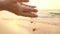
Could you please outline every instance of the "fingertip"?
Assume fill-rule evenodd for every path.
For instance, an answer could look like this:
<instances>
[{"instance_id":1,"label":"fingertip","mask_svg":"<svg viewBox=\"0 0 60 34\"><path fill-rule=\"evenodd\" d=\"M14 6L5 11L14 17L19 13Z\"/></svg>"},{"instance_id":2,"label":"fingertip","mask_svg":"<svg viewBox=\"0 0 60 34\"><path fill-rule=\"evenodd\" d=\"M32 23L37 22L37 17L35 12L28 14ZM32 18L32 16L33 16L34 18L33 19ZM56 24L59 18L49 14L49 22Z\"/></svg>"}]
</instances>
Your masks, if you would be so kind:
<instances>
[{"instance_id":1,"label":"fingertip","mask_svg":"<svg viewBox=\"0 0 60 34\"><path fill-rule=\"evenodd\" d=\"M38 12L38 10L36 9L31 10L34 12Z\"/></svg>"}]
</instances>

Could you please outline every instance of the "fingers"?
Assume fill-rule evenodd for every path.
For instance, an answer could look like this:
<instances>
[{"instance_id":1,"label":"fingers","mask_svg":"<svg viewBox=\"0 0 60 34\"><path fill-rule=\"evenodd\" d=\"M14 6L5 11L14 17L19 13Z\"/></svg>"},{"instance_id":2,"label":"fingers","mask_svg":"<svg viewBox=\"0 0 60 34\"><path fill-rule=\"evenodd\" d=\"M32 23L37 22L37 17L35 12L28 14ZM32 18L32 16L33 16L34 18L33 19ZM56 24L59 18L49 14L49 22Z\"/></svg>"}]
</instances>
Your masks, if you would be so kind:
<instances>
[{"instance_id":1,"label":"fingers","mask_svg":"<svg viewBox=\"0 0 60 34\"><path fill-rule=\"evenodd\" d=\"M33 6L29 6L28 4L27 6L24 4L20 4L18 1L17 5L18 3L19 7L26 11L29 11L29 9L31 13L31 11L34 12L38 12L37 8L36 10L34 5L34 9L33 7L32 9Z\"/></svg>"},{"instance_id":2,"label":"fingers","mask_svg":"<svg viewBox=\"0 0 60 34\"><path fill-rule=\"evenodd\" d=\"M30 10L32 9L23 9L23 12L32 12L37 13L39 11L35 9Z\"/></svg>"},{"instance_id":3,"label":"fingers","mask_svg":"<svg viewBox=\"0 0 60 34\"><path fill-rule=\"evenodd\" d=\"M27 5L32 8L36 8L36 6L31 6Z\"/></svg>"},{"instance_id":4,"label":"fingers","mask_svg":"<svg viewBox=\"0 0 60 34\"><path fill-rule=\"evenodd\" d=\"M33 8L31 11L34 12L38 12L38 10Z\"/></svg>"},{"instance_id":5,"label":"fingers","mask_svg":"<svg viewBox=\"0 0 60 34\"><path fill-rule=\"evenodd\" d=\"M37 11L36 9L34 10L25 9L25 11L24 9L21 13L20 12L21 16L29 17L33 17L34 18L38 17L37 13L36 15Z\"/></svg>"},{"instance_id":6,"label":"fingers","mask_svg":"<svg viewBox=\"0 0 60 34\"><path fill-rule=\"evenodd\" d=\"M26 11L34 12L38 12L38 10L34 8L32 8L28 6L22 5L23 10Z\"/></svg>"},{"instance_id":7,"label":"fingers","mask_svg":"<svg viewBox=\"0 0 60 34\"><path fill-rule=\"evenodd\" d=\"M22 5L33 8L36 8L36 6L32 6L24 4L22 4Z\"/></svg>"},{"instance_id":8,"label":"fingers","mask_svg":"<svg viewBox=\"0 0 60 34\"><path fill-rule=\"evenodd\" d=\"M20 14L22 15L20 16L31 17L38 17L35 13L37 13L39 11L36 9L32 8L28 6L23 5L22 8L23 8ZM33 13L31 12L35 12ZM21 6L21 5L20 4L20 6Z\"/></svg>"},{"instance_id":9,"label":"fingers","mask_svg":"<svg viewBox=\"0 0 60 34\"><path fill-rule=\"evenodd\" d=\"M31 11L34 12L38 12L38 10L34 8L37 8L33 6L26 6L29 11L30 9L30 13Z\"/></svg>"}]
</instances>

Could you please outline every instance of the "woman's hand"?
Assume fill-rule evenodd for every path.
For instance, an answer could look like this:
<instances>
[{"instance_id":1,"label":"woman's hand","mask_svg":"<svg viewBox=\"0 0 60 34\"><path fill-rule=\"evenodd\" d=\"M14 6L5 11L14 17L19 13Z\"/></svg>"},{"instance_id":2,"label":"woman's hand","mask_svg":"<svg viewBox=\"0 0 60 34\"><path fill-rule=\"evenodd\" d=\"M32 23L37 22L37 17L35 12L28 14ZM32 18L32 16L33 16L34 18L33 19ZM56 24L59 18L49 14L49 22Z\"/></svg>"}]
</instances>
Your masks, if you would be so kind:
<instances>
[{"instance_id":1,"label":"woman's hand","mask_svg":"<svg viewBox=\"0 0 60 34\"><path fill-rule=\"evenodd\" d=\"M18 2L19 3L15 4L9 5L7 9L5 9L17 15L22 16L29 17L33 17L34 18L39 16L36 14L38 12L37 9L27 6L23 5Z\"/></svg>"},{"instance_id":2,"label":"woman's hand","mask_svg":"<svg viewBox=\"0 0 60 34\"><path fill-rule=\"evenodd\" d=\"M39 16L36 14L38 11L39 10L35 9L35 6L23 5L18 3L18 4L20 8L20 10L19 15L27 17L34 17L32 18L37 17Z\"/></svg>"}]
</instances>

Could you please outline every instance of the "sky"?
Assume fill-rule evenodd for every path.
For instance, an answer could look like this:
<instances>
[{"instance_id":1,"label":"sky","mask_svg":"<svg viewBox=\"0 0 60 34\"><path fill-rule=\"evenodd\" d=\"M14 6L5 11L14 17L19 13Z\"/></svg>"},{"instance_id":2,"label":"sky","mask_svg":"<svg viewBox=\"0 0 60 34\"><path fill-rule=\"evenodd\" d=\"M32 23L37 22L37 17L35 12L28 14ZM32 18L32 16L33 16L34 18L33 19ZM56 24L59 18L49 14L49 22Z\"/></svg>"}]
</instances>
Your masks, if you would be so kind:
<instances>
[{"instance_id":1,"label":"sky","mask_svg":"<svg viewBox=\"0 0 60 34\"><path fill-rule=\"evenodd\" d=\"M60 9L60 0L30 0L30 2L26 4L33 5L37 6L37 9Z\"/></svg>"}]
</instances>

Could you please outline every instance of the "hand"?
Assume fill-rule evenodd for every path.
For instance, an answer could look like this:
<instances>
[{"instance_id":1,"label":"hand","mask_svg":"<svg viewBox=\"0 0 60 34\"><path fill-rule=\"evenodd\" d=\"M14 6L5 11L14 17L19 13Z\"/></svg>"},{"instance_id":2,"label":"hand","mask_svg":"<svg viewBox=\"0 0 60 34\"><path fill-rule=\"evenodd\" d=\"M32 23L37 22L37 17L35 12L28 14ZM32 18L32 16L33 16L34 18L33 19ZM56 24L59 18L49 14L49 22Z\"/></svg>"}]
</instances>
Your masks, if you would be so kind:
<instances>
[{"instance_id":1,"label":"hand","mask_svg":"<svg viewBox=\"0 0 60 34\"><path fill-rule=\"evenodd\" d=\"M36 12L37 14L37 9L35 9L35 6L23 5L20 4L20 9L21 7L20 12L20 14L18 15L29 17L37 17Z\"/></svg>"},{"instance_id":2,"label":"hand","mask_svg":"<svg viewBox=\"0 0 60 34\"><path fill-rule=\"evenodd\" d=\"M36 6L32 6L20 3L22 4L22 5L33 8L36 8Z\"/></svg>"},{"instance_id":3,"label":"hand","mask_svg":"<svg viewBox=\"0 0 60 34\"><path fill-rule=\"evenodd\" d=\"M21 16L30 17L34 17L32 18L39 17L35 14L37 13L37 9L27 6L23 5L19 3L15 4L12 4L8 6L6 6L6 10L7 10L17 15Z\"/></svg>"}]
</instances>

